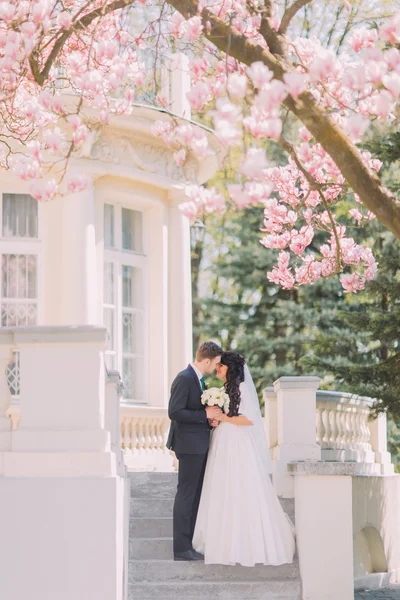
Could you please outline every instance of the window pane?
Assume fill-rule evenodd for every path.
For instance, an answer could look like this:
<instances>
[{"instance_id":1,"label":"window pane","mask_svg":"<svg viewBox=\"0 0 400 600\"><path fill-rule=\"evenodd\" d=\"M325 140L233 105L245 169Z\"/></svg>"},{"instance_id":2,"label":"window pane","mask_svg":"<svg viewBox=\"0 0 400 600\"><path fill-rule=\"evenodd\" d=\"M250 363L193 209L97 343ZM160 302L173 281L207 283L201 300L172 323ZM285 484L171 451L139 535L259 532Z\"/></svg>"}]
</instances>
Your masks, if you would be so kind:
<instances>
[{"instance_id":1,"label":"window pane","mask_svg":"<svg viewBox=\"0 0 400 600\"><path fill-rule=\"evenodd\" d=\"M7 238L12 237L20 237L38 238L38 201L29 195L25 194L3 194L2 209L3 222L2 229L2 235Z\"/></svg>"},{"instance_id":2,"label":"window pane","mask_svg":"<svg viewBox=\"0 0 400 600\"><path fill-rule=\"evenodd\" d=\"M104 243L106 247L114 247L115 243L114 242L114 206L106 204L104 206Z\"/></svg>"},{"instance_id":3,"label":"window pane","mask_svg":"<svg viewBox=\"0 0 400 600\"><path fill-rule=\"evenodd\" d=\"M143 216L141 212L133 210L122 208L122 248L125 250L130 250L139 253L143 253Z\"/></svg>"},{"instance_id":4,"label":"window pane","mask_svg":"<svg viewBox=\"0 0 400 600\"><path fill-rule=\"evenodd\" d=\"M123 358L123 372L122 376L124 388L124 398L126 399L138 401L143 401L144 397L143 382L144 379L143 374L144 362L142 358Z\"/></svg>"},{"instance_id":5,"label":"window pane","mask_svg":"<svg viewBox=\"0 0 400 600\"><path fill-rule=\"evenodd\" d=\"M35 325L37 318L37 307L36 303L37 295L37 257L33 255L6 255L2 255L1 302L1 326L14 326Z\"/></svg>"},{"instance_id":6,"label":"window pane","mask_svg":"<svg viewBox=\"0 0 400 600\"><path fill-rule=\"evenodd\" d=\"M12 396L19 396L20 390L20 354L18 350L12 352L12 357L6 368L6 374L9 388Z\"/></svg>"},{"instance_id":7,"label":"window pane","mask_svg":"<svg viewBox=\"0 0 400 600\"><path fill-rule=\"evenodd\" d=\"M122 306L128 308L136 308L138 309L143 308L143 273L141 269L134 267L123 265L122 268L122 283L123 291Z\"/></svg>"},{"instance_id":8,"label":"window pane","mask_svg":"<svg viewBox=\"0 0 400 600\"><path fill-rule=\"evenodd\" d=\"M104 304L114 304L114 263L105 262L104 265Z\"/></svg>"},{"instance_id":9,"label":"window pane","mask_svg":"<svg viewBox=\"0 0 400 600\"><path fill-rule=\"evenodd\" d=\"M143 318L142 314L138 314L123 312L122 320L123 330L123 352L134 354L143 354L144 351L143 346Z\"/></svg>"},{"instance_id":10,"label":"window pane","mask_svg":"<svg viewBox=\"0 0 400 600\"><path fill-rule=\"evenodd\" d=\"M36 299L37 295L37 257L33 255L22 255L6 254L2 256L2 287L1 292L3 298L8 298L25 299L29 298Z\"/></svg>"}]
</instances>

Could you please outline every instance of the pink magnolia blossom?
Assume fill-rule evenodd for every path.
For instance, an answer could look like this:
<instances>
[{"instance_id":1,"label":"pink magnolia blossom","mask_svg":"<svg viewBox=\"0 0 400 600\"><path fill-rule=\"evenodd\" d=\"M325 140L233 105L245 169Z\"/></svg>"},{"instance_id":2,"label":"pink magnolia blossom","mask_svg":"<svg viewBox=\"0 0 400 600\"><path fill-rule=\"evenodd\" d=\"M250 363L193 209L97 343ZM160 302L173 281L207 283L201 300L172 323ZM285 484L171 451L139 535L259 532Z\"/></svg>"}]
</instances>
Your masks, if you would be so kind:
<instances>
[{"instance_id":1,"label":"pink magnolia blossom","mask_svg":"<svg viewBox=\"0 0 400 600\"><path fill-rule=\"evenodd\" d=\"M262 89L266 84L270 82L273 77L273 73L261 62L255 62L249 67L247 67L247 73L251 80L255 88Z\"/></svg>"},{"instance_id":2,"label":"pink magnolia blossom","mask_svg":"<svg viewBox=\"0 0 400 600\"><path fill-rule=\"evenodd\" d=\"M370 123L368 119L365 118L360 115L352 115L347 121L345 125L345 130L348 135L354 142L358 142L364 134Z\"/></svg>"},{"instance_id":3,"label":"pink magnolia blossom","mask_svg":"<svg viewBox=\"0 0 400 600\"><path fill-rule=\"evenodd\" d=\"M242 163L241 162L240 170L243 174L252 179L262 179L264 175L264 171L269 166L264 149L250 148L247 152L246 157Z\"/></svg>"},{"instance_id":4,"label":"pink magnolia blossom","mask_svg":"<svg viewBox=\"0 0 400 600\"><path fill-rule=\"evenodd\" d=\"M3 19L6 23L10 23L14 18L16 11L16 6L13 4L9 2L1 2L0 5L0 18Z\"/></svg>"},{"instance_id":5,"label":"pink magnolia blossom","mask_svg":"<svg viewBox=\"0 0 400 600\"><path fill-rule=\"evenodd\" d=\"M391 93L393 100L397 100L400 94L400 75L397 73L392 73L389 75L385 75L383 78L383 84L387 89Z\"/></svg>"},{"instance_id":6,"label":"pink magnolia blossom","mask_svg":"<svg viewBox=\"0 0 400 600\"><path fill-rule=\"evenodd\" d=\"M211 98L209 86L203 81L198 81L186 95L193 109L198 110L196 111L202 110L207 103Z\"/></svg>"},{"instance_id":7,"label":"pink magnolia blossom","mask_svg":"<svg viewBox=\"0 0 400 600\"><path fill-rule=\"evenodd\" d=\"M400 15L396 14L395 16L381 26L379 30L379 35L380 39L394 45L398 44L400 41Z\"/></svg>"},{"instance_id":8,"label":"pink magnolia blossom","mask_svg":"<svg viewBox=\"0 0 400 600\"><path fill-rule=\"evenodd\" d=\"M284 76L284 80L288 92L292 97L296 97L300 95L305 90L306 84L306 75L302 73L294 72L290 73L286 73Z\"/></svg>"},{"instance_id":9,"label":"pink magnolia blossom","mask_svg":"<svg viewBox=\"0 0 400 600\"><path fill-rule=\"evenodd\" d=\"M46 147L56 152L57 152L61 149L65 139L65 134L62 133L59 127L57 127L52 130L46 132L44 137L45 141Z\"/></svg>"},{"instance_id":10,"label":"pink magnolia blossom","mask_svg":"<svg viewBox=\"0 0 400 600\"><path fill-rule=\"evenodd\" d=\"M37 179L31 183L30 191L31 195L39 201L47 202L53 198L56 194L58 190L57 182L53 179Z\"/></svg>"},{"instance_id":11,"label":"pink magnolia blossom","mask_svg":"<svg viewBox=\"0 0 400 600\"><path fill-rule=\"evenodd\" d=\"M178 151L173 154L175 161L178 166L182 166L185 162L186 161L187 153L185 149L182 149Z\"/></svg>"},{"instance_id":12,"label":"pink magnolia blossom","mask_svg":"<svg viewBox=\"0 0 400 600\"><path fill-rule=\"evenodd\" d=\"M222 119L214 119L215 132L220 140L228 145L241 144L242 131L228 120Z\"/></svg>"},{"instance_id":13,"label":"pink magnolia blossom","mask_svg":"<svg viewBox=\"0 0 400 600\"><path fill-rule=\"evenodd\" d=\"M363 290L365 286L365 279L361 277L359 273L355 272L350 274L344 274L340 276L340 281L343 288L346 292L355 292Z\"/></svg>"},{"instance_id":14,"label":"pink magnolia blossom","mask_svg":"<svg viewBox=\"0 0 400 600\"><path fill-rule=\"evenodd\" d=\"M362 221L363 217L362 213L357 209L355 208L349 210L349 214L359 223Z\"/></svg>"},{"instance_id":15,"label":"pink magnolia blossom","mask_svg":"<svg viewBox=\"0 0 400 600\"><path fill-rule=\"evenodd\" d=\"M335 69L336 65L336 58L333 52L329 50L321 50L320 54L314 60L311 64L309 68L310 79L314 82L324 81L334 74Z\"/></svg>"},{"instance_id":16,"label":"pink magnolia blossom","mask_svg":"<svg viewBox=\"0 0 400 600\"><path fill-rule=\"evenodd\" d=\"M363 27L355 30L354 31L349 38L348 42L354 51L358 52L362 49L372 47L376 44L378 37L377 31L373 29L368 29Z\"/></svg>"},{"instance_id":17,"label":"pink magnolia blossom","mask_svg":"<svg viewBox=\"0 0 400 600\"><path fill-rule=\"evenodd\" d=\"M194 16L186 21L182 21L179 29L179 33L182 37L191 41L195 41L200 35L202 33L203 27L200 16Z\"/></svg>"},{"instance_id":18,"label":"pink magnolia blossom","mask_svg":"<svg viewBox=\"0 0 400 600\"><path fill-rule=\"evenodd\" d=\"M277 118L263 119L258 119L254 117L250 116L243 119L243 123L247 130L251 133L254 138L259 139L277 139L281 136L282 128L282 123L281 119Z\"/></svg>"},{"instance_id":19,"label":"pink magnolia blossom","mask_svg":"<svg viewBox=\"0 0 400 600\"><path fill-rule=\"evenodd\" d=\"M91 179L84 175L74 175L69 177L67 181L67 189L68 193L76 193L84 190L88 188L91 184Z\"/></svg>"},{"instance_id":20,"label":"pink magnolia blossom","mask_svg":"<svg viewBox=\"0 0 400 600\"><path fill-rule=\"evenodd\" d=\"M234 73L228 76L227 89L229 94L232 98L240 100L244 98L246 94L247 90L247 77L244 75L238 73Z\"/></svg>"},{"instance_id":21,"label":"pink magnolia blossom","mask_svg":"<svg viewBox=\"0 0 400 600\"><path fill-rule=\"evenodd\" d=\"M57 21L59 26L65 29L69 29L71 25L72 21L72 15L70 12L66 11L62 11L59 15L57 19Z\"/></svg>"},{"instance_id":22,"label":"pink magnolia blossom","mask_svg":"<svg viewBox=\"0 0 400 600\"><path fill-rule=\"evenodd\" d=\"M400 93L400 16L381 20L379 30L357 25L348 37L348 47L337 55L323 47L318 39L295 37L289 30L285 36L289 57L282 63L283 75L270 71L261 61L246 66L237 58L216 50L207 36L212 32L211 15L234 27L245 43L259 47L257 51L274 52L261 34L261 14L240 0L222 0L216 3L201 0L188 19L176 11L164 11L163 18L151 5L145 19L134 4L128 9L99 15L94 22L74 33L72 24L95 6L66 0L57 12L51 0L0 2L0 103L5 132L21 142L22 154L9 160L12 169L26 181L32 180L35 193L41 199L48 199L61 191L79 191L84 182L67 178L57 186L49 172L48 154L57 154L61 173L76 145L81 146L83 155L92 142L92 131L108 123L113 115L132 115L134 101L152 92L153 79L160 80L142 56L157 40L159 58L166 56L171 41L175 51L188 53L192 87L188 94L194 121L199 120L196 112L207 111L202 120L209 125L211 117L214 133L183 118L162 113L151 129L179 166L183 166L189 155L201 163L223 142L221 155L236 146L231 155L237 171L228 190L231 204L240 209L258 205L263 221L262 245L281 251L277 264L267 277L285 288L313 283L318 279L345 270L345 285L353 290L375 276L377 266L371 253L346 234L346 225L362 224L375 217L371 212L348 207L342 200L347 193L346 182L337 165L303 124L295 136L291 119L286 119L286 107L291 104L301 105L301 94L306 91L310 99L353 144L359 142L372 121L393 121L398 112ZM227 198L214 189L196 186L189 191L182 210L192 218L227 209ZM291 155L285 165L277 167L269 164L267 157L274 155L272 139L281 142L282 128L301 164L320 187L316 191ZM35 49L40 70L44 65L54 42L63 31L68 31L68 37L45 81L39 84L30 64ZM156 90L152 103L167 114L171 108L166 97L164 80L161 76L161 88ZM359 151L369 172L377 173L382 164L368 153ZM276 31L280 27L279 3L273 1L269 23ZM317 230L326 243L321 242L321 254L311 243ZM3 148L0 158L2 165L7 160ZM339 236L339 249L333 231L334 225ZM240 159L242 143L246 155Z\"/></svg>"}]
</instances>

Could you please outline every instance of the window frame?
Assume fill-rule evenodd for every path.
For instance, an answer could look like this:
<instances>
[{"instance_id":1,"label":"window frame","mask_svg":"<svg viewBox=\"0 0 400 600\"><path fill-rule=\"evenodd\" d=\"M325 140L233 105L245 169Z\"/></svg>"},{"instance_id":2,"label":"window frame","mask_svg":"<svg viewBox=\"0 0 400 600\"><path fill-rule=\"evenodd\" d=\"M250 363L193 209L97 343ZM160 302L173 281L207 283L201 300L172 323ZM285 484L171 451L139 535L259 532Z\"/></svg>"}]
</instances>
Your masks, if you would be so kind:
<instances>
[{"instance_id":1,"label":"window frame","mask_svg":"<svg viewBox=\"0 0 400 600\"><path fill-rule=\"evenodd\" d=\"M0 260L2 265L2 256L6 254L23 255L32 255L36 256L37 272L37 280L36 284L37 288L36 303L37 308L36 317L36 325L43 323L44 315L44 297L45 283L44 260L44 245L43 241L44 225L44 206L38 200L38 224L37 229L38 233L37 237L3 237L3 194L27 194L27 192L10 185L0 188ZM0 286L0 316L3 302L2 290ZM2 327L1 322L0 318L0 327Z\"/></svg>"},{"instance_id":2,"label":"window frame","mask_svg":"<svg viewBox=\"0 0 400 600\"><path fill-rule=\"evenodd\" d=\"M110 200L108 193L101 203L102 217L103 261L102 273L104 279L104 265L112 262L114 271L114 305L106 304L104 300L104 280L101 289L103 324L104 322L104 309L115 307L116 315L116 322L114 326L114 338L113 343L114 351L106 351L106 356L114 354L116 366L122 377L123 373L123 361L124 357L143 361L143 373L142 386L143 398L123 398L124 402L140 405L148 405L148 321L149 317L148 304L148 256L147 252L148 228L148 216L145 208L139 198L129 194L130 201L120 199ZM138 268L142 271L143 291L143 309L132 309L133 314L143 314L143 329L142 333L143 345L143 353L123 353L123 338L122 271L123 266ZM122 209L134 210L142 213L142 245L143 251L142 253L122 248ZM104 232L104 223L105 205L110 205L114 207L114 248L105 245Z\"/></svg>"}]
</instances>

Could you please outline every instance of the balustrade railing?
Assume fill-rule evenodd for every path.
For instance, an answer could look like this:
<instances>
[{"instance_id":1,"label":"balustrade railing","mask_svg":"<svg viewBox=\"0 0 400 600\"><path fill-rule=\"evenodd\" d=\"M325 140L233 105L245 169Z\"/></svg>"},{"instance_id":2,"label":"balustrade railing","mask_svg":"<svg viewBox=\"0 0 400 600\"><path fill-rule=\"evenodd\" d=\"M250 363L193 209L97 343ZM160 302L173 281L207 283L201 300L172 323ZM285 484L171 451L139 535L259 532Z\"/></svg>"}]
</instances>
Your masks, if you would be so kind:
<instances>
[{"instance_id":1,"label":"balustrade railing","mask_svg":"<svg viewBox=\"0 0 400 600\"><path fill-rule=\"evenodd\" d=\"M385 414L378 421L370 421L369 417L373 403L372 399L346 393L326 391L316 391L316 442L321 448L321 459L325 461L354 461L360 463L381 463L385 473L392 469L390 455L387 451L386 430ZM131 469L140 470L175 470L176 460L173 454L167 450L165 446L170 424L167 409L162 407L140 406L121 402L116 413L109 404L110 413L107 419L111 424L113 446L120 445L126 465ZM271 387L265 390L267 434L272 448L279 444L276 417L276 395ZM12 430L19 427L20 410L18 397L14 396L8 408L7 413L11 420Z\"/></svg>"},{"instance_id":2,"label":"balustrade railing","mask_svg":"<svg viewBox=\"0 0 400 600\"><path fill-rule=\"evenodd\" d=\"M145 470L174 470L174 459L170 452L166 449L165 445L170 423L168 416L167 409L161 407L137 406L126 404L121 404L121 443L124 453L127 466Z\"/></svg>"},{"instance_id":3,"label":"balustrade railing","mask_svg":"<svg viewBox=\"0 0 400 600\"><path fill-rule=\"evenodd\" d=\"M374 462L374 454L371 444L371 434L369 424L370 411L374 401L370 398L361 397L353 394L330 391L317 391L316 397L316 425L317 443L322 447L322 460L368 462Z\"/></svg>"}]
</instances>

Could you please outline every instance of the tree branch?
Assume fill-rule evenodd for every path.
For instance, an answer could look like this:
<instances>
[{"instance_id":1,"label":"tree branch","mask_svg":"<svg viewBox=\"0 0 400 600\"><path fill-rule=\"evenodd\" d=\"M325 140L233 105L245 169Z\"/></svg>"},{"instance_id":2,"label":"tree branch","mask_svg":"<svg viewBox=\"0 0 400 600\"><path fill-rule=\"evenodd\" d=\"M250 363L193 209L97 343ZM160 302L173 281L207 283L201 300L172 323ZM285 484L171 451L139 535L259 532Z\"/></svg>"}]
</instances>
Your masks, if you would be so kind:
<instances>
[{"instance_id":1,"label":"tree branch","mask_svg":"<svg viewBox=\"0 0 400 600\"><path fill-rule=\"evenodd\" d=\"M316 140L331 157L354 192L358 195L365 206L376 215L379 221L400 240L400 201L396 199L393 193L384 186L375 172L370 171L363 161L359 151L325 111L318 106L310 93L306 92L295 99L288 96L284 104L307 128ZM205 30L205 37L220 50L226 52L229 39L229 55L248 66L257 61L261 61L272 71L275 78L281 80L287 69L280 57L276 57L269 51L251 42L233 27L226 24L209 10L203 9L202 14L204 24L209 22L211 26L209 31ZM197 14L197 2L193 0L169 0L170 4L187 18Z\"/></svg>"},{"instance_id":2,"label":"tree branch","mask_svg":"<svg viewBox=\"0 0 400 600\"><path fill-rule=\"evenodd\" d=\"M106 15L119 9L124 8L133 4L136 0L115 0L109 4L98 8L87 14L71 25L70 29L64 31L55 43L41 72L37 59L37 49L32 52L29 58L29 62L35 81L41 86L44 84L48 77L51 68L58 55L63 48L66 42L76 31L86 29L95 19Z\"/></svg>"},{"instance_id":3,"label":"tree branch","mask_svg":"<svg viewBox=\"0 0 400 600\"><path fill-rule=\"evenodd\" d=\"M285 34L287 30L290 23L299 10L314 0L296 0L285 12L282 18L281 25L280 25L278 33L281 35Z\"/></svg>"}]
</instances>

